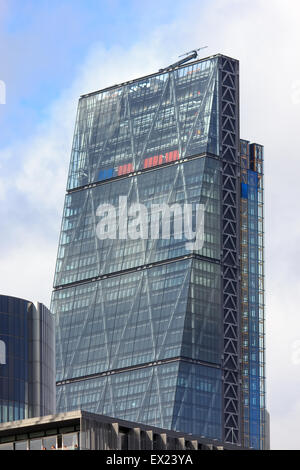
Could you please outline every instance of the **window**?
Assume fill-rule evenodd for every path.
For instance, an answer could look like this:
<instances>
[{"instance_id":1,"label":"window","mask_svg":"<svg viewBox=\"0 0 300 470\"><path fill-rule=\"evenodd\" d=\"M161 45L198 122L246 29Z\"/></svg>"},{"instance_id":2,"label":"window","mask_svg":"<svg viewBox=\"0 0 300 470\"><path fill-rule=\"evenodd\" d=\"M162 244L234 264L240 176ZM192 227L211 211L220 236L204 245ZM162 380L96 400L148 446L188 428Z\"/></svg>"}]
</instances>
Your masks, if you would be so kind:
<instances>
[{"instance_id":1,"label":"window","mask_svg":"<svg viewBox=\"0 0 300 470\"><path fill-rule=\"evenodd\" d=\"M78 449L78 433L69 433L71 434L66 434L62 436L62 449L65 450L74 450Z\"/></svg>"},{"instance_id":2,"label":"window","mask_svg":"<svg viewBox=\"0 0 300 470\"><path fill-rule=\"evenodd\" d=\"M33 439L31 440L30 441L30 450L42 450L42 439Z\"/></svg>"},{"instance_id":3,"label":"window","mask_svg":"<svg viewBox=\"0 0 300 470\"><path fill-rule=\"evenodd\" d=\"M28 448L28 441L27 440L25 441L16 442L15 444L15 450L27 450Z\"/></svg>"},{"instance_id":4,"label":"window","mask_svg":"<svg viewBox=\"0 0 300 470\"><path fill-rule=\"evenodd\" d=\"M57 448L57 443L56 436L52 436L43 439L43 449L46 450L52 450Z\"/></svg>"},{"instance_id":5,"label":"window","mask_svg":"<svg viewBox=\"0 0 300 470\"><path fill-rule=\"evenodd\" d=\"M0 450L13 450L13 443L7 443L5 444L0 444Z\"/></svg>"}]
</instances>

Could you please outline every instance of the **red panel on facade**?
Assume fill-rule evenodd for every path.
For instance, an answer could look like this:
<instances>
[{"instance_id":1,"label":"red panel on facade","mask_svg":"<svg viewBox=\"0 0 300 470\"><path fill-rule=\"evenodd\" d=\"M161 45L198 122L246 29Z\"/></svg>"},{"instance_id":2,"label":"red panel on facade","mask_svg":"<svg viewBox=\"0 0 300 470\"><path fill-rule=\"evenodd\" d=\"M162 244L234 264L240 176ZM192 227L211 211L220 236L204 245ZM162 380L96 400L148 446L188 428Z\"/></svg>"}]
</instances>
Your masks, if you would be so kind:
<instances>
[{"instance_id":1,"label":"red panel on facade","mask_svg":"<svg viewBox=\"0 0 300 470\"><path fill-rule=\"evenodd\" d=\"M157 155L153 157L153 166L159 165L158 164L158 157L159 159L158 155Z\"/></svg>"},{"instance_id":2,"label":"red panel on facade","mask_svg":"<svg viewBox=\"0 0 300 470\"><path fill-rule=\"evenodd\" d=\"M179 154L178 150L176 150L174 151L168 152L166 155L166 162L170 162L175 161L179 159Z\"/></svg>"},{"instance_id":3,"label":"red panel on facade","mask_svg":"<svg viewBox=\"0 0 300 470\"><path fill-rule=\"evenodd\" d=\"M152 167L163 164L165 162L170 162L174 161L179 160L179 154L178 150L173 150L175 151L168 152L165 156L163 155L156 155L152 157L146 158L144 161L144 169Z\"/></svg>"},{"instance_id":4,"label":"red panel on facade","mask_svg":"<svg viewBox=\"0 0 300 470\"><path fill-rule=\"evenodd\" d=\"M127 174L133 171L133 164L131 163L123 165L122 165L118 167L118 176Z\"/></svg>"}]
</instances>

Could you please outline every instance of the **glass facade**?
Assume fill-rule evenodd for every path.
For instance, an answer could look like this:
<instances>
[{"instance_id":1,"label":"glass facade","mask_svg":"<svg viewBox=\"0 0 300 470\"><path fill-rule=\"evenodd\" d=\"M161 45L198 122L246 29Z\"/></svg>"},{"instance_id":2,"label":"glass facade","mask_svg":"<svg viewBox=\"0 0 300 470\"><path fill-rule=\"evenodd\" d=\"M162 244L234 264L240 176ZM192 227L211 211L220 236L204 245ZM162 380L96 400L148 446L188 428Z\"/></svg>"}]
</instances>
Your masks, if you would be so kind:
<instances>
[{"instance_id":1,"label":"glass facade","mask_svg":"<svg viewBox=\"0 0 300 470\"><path fill-rule=\"evenodd\" d=\"M151 237L151 217L149 217L149 239L108 239L101 240L95 236L95 230L99 219L96 215L96 210L100 204L109 204L118 207L120 197L126 197L128 206L137 202L144 205L150 210L153 205L167 204L171 207L176 204L182 208L184 204L203 204L205 208L205 242L202 249L198 250L198 254L208 258L220 260L220 163L212 158L205 157L162 168L157 171L147 171L142 174L103 184L83 190L69 193L66 197L55 278L55 286L62 286L84 280L90 279L96 276L117 272L187 255L191 251L186 249L187 238L175 239L172 230L170 239L159 238L155 239Z\"/></svg>"},{"instance_id":2,"label":"glass facade","mask_svg":"<svg viewBox=\"0 0 300 470\"><path fill-rule=\"evenodd\" d=\"M215 56L164 72L155 74L81 97L79 102L59 245L51 309L56 315L57 411L80 409L235 443L241 442L238 426L241 405L238 384L230 384L240 376L240 353L234 351L240 336L240 312L236 298L239 287L239 265L232 262L241 250L236 219L240 196L236 185L239 163L232 163L230 159L239 158L238 114L238 63L221 56ZM120 201L125 199L127 205L142 204L147 213L146 226L139 225L139 236L122 237L120 227L125 216L120 207ZM183 229L184 209L189 204L195 221L196 207L203 207L204 236L201 246L188 244L190 238L184 230L183 238L178 236L178 219ZM163 236L164 213L159 220L159 236L152 237L152 208L167 204L171 211L169 236ZM105 217L112 226L115 215L119 218L115 236L98 237L99 207L106 205ZM125 224L126 234L135 216L130 212Z\"/></svg>"},{"instance_id":3,"label":"glass facade","mask_svg":"<svg viewBox=\"0 0 300 470\"><path fill-rule=\"evenodd\" d=\"M218 128L218 58L212 58L174 70L139 79L126 84L82 97L79 103L67 190L74 189L95 182L131 173L140 170L170 162L177 159L208 152L215 155L219 155Z\"/></svg>"},{"instance_id":4,"label":"glass facade","mask_svg":"<svg viewBox=\"0 0 300 470\"><path fill-rule=\"evenodd\" d=\"M28 321L28 302L24 300L0 296L0 339L5 345L5 359L0 366L0 422L12 421L27 418L28 402L28 346L29 342Z\"/></svg>"},{"instance_id":5,"label":"glass facade","mask_svg":"<svg viewBox=\"0 0 300 470\"><path fill-rule=\"evenodd\" d=\"M1 349L0 366L0 422L14 421L53 413L55 409L55 392L54 383L55 379L54 320L53 316L43 305L38 303L35 305L31 302L21 299L0 295L0 345Z\"/></svg>"},{"instance_id":6,"label":"glass facade","mask_svg":"<svg viewBox=\"0 0 300 470\"><path fill-rule=\"evenodd\" d=\"M56 291L53 295L53 308L62 312L57 318L58 332L67 331L68 335L57 343L57 377L59 381L98 373L102 371L122 368L168 358L183 356L220 365L221 348L220 335L222 324L220 309L220 265L198 260L184 260L142 270L128 274Z\"/></svg>"},{"instance_id":7,"label":"glass facade","mask_svg":"<svg viewBox=\"0 0 300 470\"><path fill-rule=\"evenodd\" d=\"M79 406L86 411L113 416L123 419L165 428L207 436L221 439L221 368L206 367L181 361L174 361L154 366L145 366L138 369L112 374L106 374L101 377L69 383L64 386L58 388L58 408L63 409L69 408L77 410Z\"/></svg>"},{"instance_id":8,"label":"glass facade","mask_svg":"<svg viewBox=\"0 0 300 470\"><path fill-rule=\"evenodd\" d=\"M242 367L243 388L242 392L243 406L244 446L259 449L265 449L265 430L265 361L264 357L265 349L264 339L265 335L264 326L265 322L264 313L264 242L263 219L263 147L257 144L250 144L246 141L241 141L241 161L242 173L241 187L241 252L242 264L241 268L242 282Z\"/></svg>"}]
</instances>

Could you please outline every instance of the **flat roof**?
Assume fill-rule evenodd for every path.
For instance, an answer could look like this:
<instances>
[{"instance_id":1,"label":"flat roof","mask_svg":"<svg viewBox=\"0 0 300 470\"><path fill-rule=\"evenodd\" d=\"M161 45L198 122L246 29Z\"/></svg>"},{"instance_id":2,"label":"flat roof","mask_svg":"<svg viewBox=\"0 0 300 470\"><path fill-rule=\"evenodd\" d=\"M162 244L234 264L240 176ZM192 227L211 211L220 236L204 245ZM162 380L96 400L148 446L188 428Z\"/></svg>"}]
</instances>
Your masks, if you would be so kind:
<instances>
[{"instance_id":1,"label":"flat roof","mask_svg":"<svg viewBox=\"0 0 300 470\"><path fill-rule=\"evenodd\" d=\"M0 423L0 438L7 437L12 437L16 435L47 430L56 427L62 427L70 425L80 424L81 418L92 419L100 423L108 423L113 424L118 423L120 427L131 429L136 428L146 431L152 431L158 434L166 434L170 437L179 438L184 438L189 441L197 441L203 444L209 445L220 446L230 450L230 449L241 450L241 446L222 442L216 439L210 439L198 435L171 430L157 427L141 423L134 422L99 414L92 413L82 410L77 410L68 412L32 418L16 421Z\"/></svg>"},{"instance_id":2,"label":"flat roof","mask_svg":"<svg viewBox=\"0 0 300 470\"><path fill-rule=\"evenodd\" d=\"M23 302L32 303L34 302L23 298L20 298L15 296L3 294L0 294L0 297L10 299L18 300Z\"/></svg>"},{"instance_id":3,"label":"flat roof","mask_svg":"<svg viewBox=\"0 0 300 470\"><path fill-rule=\"evenodd\" d=\"M39 417L31 418L15 421L0 423L0 437L15 433L26 432L26 429L39 427L40 428L49 427L48 424L53 425L58 423L63 422L80 419L82 416L82 411L77 410L74 411Z\"/></svg>"}]
</instances>

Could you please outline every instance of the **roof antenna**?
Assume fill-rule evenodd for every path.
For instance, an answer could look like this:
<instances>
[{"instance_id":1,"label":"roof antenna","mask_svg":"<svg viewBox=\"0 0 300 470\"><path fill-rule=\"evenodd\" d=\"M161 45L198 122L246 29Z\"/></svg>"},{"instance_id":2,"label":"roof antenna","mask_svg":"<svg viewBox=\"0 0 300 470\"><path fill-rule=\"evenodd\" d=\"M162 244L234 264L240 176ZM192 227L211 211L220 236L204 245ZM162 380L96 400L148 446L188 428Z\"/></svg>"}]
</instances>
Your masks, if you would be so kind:
<instances>
[{"instance_id":1,"label":"roof antenna","mask_svg":"<svg viewBox=\"0 0 300 470\"><path fill-rule=\"evenodd\" d=\"M159 70L159 72L163 72L174 69L175 68L193 59L196 59L198 56L198 51L199 51L208 47L209 46L205 46L191 51L179 56L179 58L181 57L188 56L179 61L165 68Z\"/></svg>"}]
</instances>

